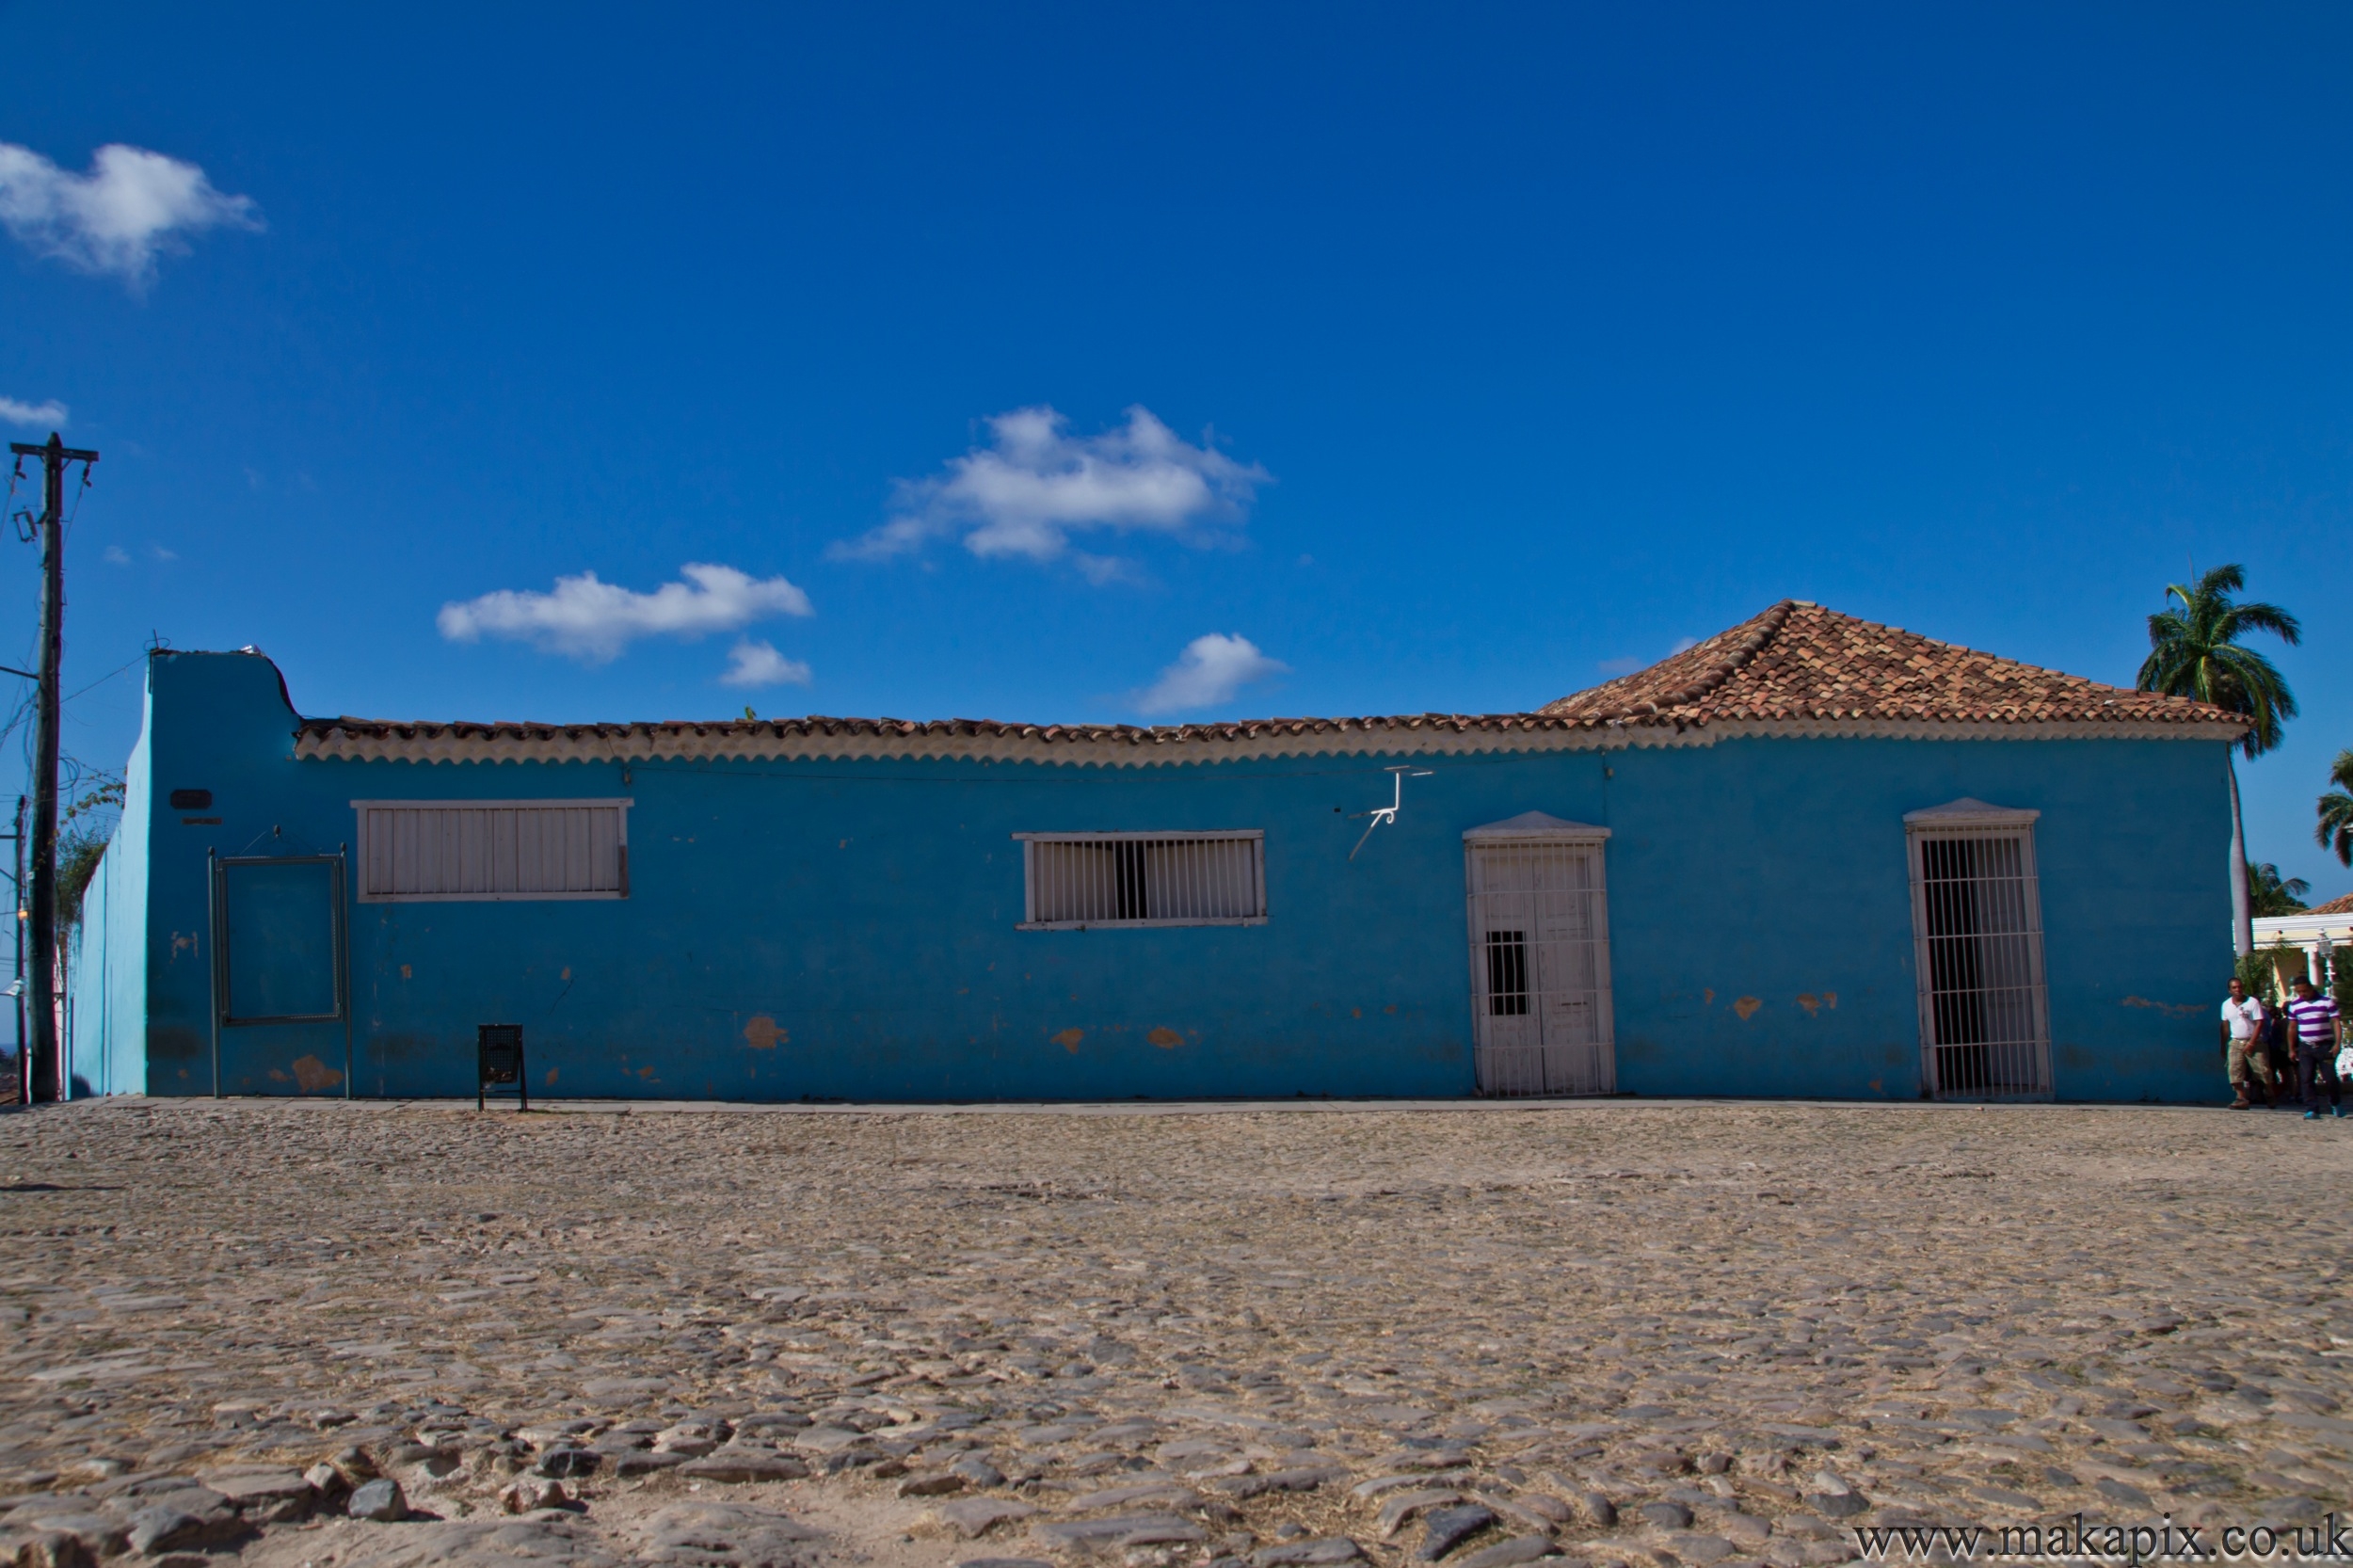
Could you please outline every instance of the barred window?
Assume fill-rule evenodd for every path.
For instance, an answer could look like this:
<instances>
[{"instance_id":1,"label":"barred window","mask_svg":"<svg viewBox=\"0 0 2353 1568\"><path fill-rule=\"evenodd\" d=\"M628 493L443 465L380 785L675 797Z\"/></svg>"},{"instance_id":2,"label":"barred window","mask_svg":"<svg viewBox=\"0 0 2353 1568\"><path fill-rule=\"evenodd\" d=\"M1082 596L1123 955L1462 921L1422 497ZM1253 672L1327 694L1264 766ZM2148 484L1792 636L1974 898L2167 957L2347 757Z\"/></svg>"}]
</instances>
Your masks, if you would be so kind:
<instances>
[{"instance_id":1,"label":"barred window","mask_svg":"<svg viewBox=\"0 0 2353 1568\"><path fill-rule=\"evenodd\" d=\"M1024 929L1085 929L1093 927L1254 924L1266 920L1262 831L1252 830L1187 833L1022 834L1026 886Z\"/></svg>"},{"instance_id":2,"label":"barred window","mask_svg":"<svg viewBox=\"0 0 2353 1568\"><path fill-rule=\"evenodd\" d=\"M1525 931L1489 931L1484 935L1488 978L1487 997L1490 1013L1495 1016L1525 1016L1529 1011L1528 953Z\"/></svg>"},{"instance_id":3,"label":"barred window","mask_svg":"<svg viewBox=\"0 0 2353 1568\"><path fill-rule=\"evenodd\" d=\"M630 800L600 800L357 801L360 902L391 902L621 899L629 895L626 815Z\"/></svg>"}]
</instances>

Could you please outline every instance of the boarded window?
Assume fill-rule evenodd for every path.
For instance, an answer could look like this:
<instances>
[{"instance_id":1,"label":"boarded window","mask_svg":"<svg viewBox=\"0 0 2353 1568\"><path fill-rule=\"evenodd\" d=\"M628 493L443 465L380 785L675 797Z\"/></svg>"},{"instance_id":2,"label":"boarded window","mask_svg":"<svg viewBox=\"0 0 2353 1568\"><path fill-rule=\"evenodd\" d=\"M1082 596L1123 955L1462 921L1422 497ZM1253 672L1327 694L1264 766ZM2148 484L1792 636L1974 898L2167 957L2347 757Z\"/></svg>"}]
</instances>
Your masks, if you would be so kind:
<instances>
[{"instance_id":1,"label":"boarded window","mask_svg":"<svg viewBox=\"0 0 2353 1568\"><path fill-rule=\"evenodd\" d=\"M223 1026L330 1021L343 1017L343 860L335 856L230 857L215 860L214 918L215 999Z\"/></svg>"},{"instance_id":2,"label":"boarded window","mask_svg":"<svg viewBox=\"0 0 2353 1568\"><path fill-rule=\"evenodd\" d=\"M1915 931L1926 1085L1938 1099L2044 1097L2052 1092L2042 946L2031 813L2004 813L2025 821L1955 822L1949 808L1945 814L1918 813L1911 823Z\"/></svg>"},{"instance_id":3,"label":"boarded window","mask_svg":"<svg viewBox=\"0 0 2353 1568\"><path fill-rule=\"evenodd\" d=\"M1263 834L1256 830L1201 833L1023 834L1026 884L1024 929L1080 929L1101 926L1158 926L1261 923L1266 918L1263 868Z\"/></svg>"},{"instance_id":4,"label":"boarded window","mask_svg":"<svg viewBox=\"0 0 2353 1568\"><path fill-rule=\"evenodd\" d=\"M559 800L555 801L357 801L362 902L615 899L628 896L627 800Z\"/></svg>"}]
</instances>

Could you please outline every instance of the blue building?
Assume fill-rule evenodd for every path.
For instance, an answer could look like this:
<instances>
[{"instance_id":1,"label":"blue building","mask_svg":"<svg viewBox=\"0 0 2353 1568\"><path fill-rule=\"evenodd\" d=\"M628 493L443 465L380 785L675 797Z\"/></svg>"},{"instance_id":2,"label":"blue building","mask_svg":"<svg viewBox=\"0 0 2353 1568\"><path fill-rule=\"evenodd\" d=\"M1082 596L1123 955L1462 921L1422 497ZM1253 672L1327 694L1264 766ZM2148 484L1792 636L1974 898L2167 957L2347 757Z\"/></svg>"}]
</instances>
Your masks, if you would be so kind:
<instances>
[{"instance_id":1,"label":"blue building","mask_svg":"<svg viewBox=\"0 0 2353 1568\"><path fill-rule=\"evenodd\" d=\"M477 1023L521 1025L535 1096L887 1100L1516 1094L2213 1101L2222 1090L2210 1002L2230 969L2226 754L2241 725L2221 711L2037 669L1791 600L1653 667L1527 713L1289 720L1145 728L824 719L621 725L400 723L298 716L276 667L257 652L153 654L123 822L88 897L71 982L74 1093L449 1096L473 1092Z\"/></svg>"}]
</instances>

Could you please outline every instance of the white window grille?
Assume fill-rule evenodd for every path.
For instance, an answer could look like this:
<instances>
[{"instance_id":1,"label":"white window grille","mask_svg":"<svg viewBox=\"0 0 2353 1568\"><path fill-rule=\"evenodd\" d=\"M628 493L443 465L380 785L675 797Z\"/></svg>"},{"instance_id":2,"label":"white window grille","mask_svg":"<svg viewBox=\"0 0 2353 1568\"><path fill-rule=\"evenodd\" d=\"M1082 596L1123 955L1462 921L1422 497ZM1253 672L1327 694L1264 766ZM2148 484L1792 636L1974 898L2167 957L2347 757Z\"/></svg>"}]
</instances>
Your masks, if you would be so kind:
<instances>
[{"instance_id":1,"label":"white window grille","mask_svg":"<svg viewBox=\"0 0 2353 1568\"><path fill-rule=\"evenodd\" d=\"M1267 920L1261 830L1016 835L1023 842L1026 888L1023 930L1257 924Z\"/></svg>"},{"instance_id":2,"label":"white window grille","mask_svg":"<svg viewBox=\"0 0 2353 1568\"><path fill-rule=\"evenodd\" d=\"M360 902L392 902L620 899L629 894L626 799L466 801L353 801L359 821Z\"/></svg>"},{"instance_id":3,"label":"white window grille","mask_svg":"<svg viewBox=\"0 0 2353 1568\"><path fill-rule=\"evenodd\" d=\"M1979 1100L2050 1097L2052 1091L2047 999L2033 826L2039 811L2005 808L1967 798L1906 815L1925 1086L1936 1099Z\"/></svg>"},{"instance_id":4,"label":"white window grille","mask_svg":"<svg viewBox=\"0 0 2353 1568\"><path fill-rule=\"evenodd\" d=\"M1465 832L1477 1087L1482 1095L1538 1096L1614 1093L1614 1028L1608 935L1605 847L1610 830L1532 812Z\"/></svg>"}]
</instances>

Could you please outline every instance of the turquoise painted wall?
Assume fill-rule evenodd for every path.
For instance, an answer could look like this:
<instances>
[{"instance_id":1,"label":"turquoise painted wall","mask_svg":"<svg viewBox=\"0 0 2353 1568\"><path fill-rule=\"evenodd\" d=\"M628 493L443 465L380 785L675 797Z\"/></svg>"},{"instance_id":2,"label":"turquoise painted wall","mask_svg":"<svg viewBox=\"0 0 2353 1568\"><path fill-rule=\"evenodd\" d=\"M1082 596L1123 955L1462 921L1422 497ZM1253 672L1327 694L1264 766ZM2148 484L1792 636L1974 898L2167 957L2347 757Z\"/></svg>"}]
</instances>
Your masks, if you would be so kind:
<instances>
[{"instance_id":1,"label":"turquoise painted wall","mask_svg":"<svg viewBox=\"0 0 2353 1568\"><path fill-rule=\"evenodd\" d=\"M1473 1089L1461 831L1531 809L1611 826L1609 873L1621 1086L1642 1095L1917 1096L1919 1051L1902 813L1966 795L2044 812L2038 829L2057 1091L2061 1098L2214 1100L2224 1096L2208 1000L2229 970L2224 753L2218 743L1753 740L1700 747L1417 760L1434 774L1408 783L1404 815L1349 860L1361 811L1389 798L1385 755L1135 769L925 761L452 765L294 761L294 717L274 666L254 655L159 654L152 664L146 1009L151 1092L210 1092L204 855L332 853L355 838L354 798L630 797L631 898L613 902L351 904L356 1087L363 1095L468 1095L476 1021L524 1025L536 1094L575 1096L912 1099L1229 1096L1453 1096ZM1023 933L1019 831L1261 828L1271 920L1262 927ZM228 1030L221 1042L227 1093L343 1093L344 1032L323 1025ZM177 788L211 789L220 824L186 824L163 802Z\"/></svg>"},{"instance_id":2,"label":"turquoise painted wall","mask_svg":"<svg viewBox=\"0 0 2353 1568\"><path fill-rule=\"evenodd\" d=\"M70 1096L142 1093L146 1090L145 974L146 866L150 840L146 766L149 746L144 733L127 761L124 815L85 895L80 920L70 939L68 1064Z\"/></svg>"}]
</instances>

